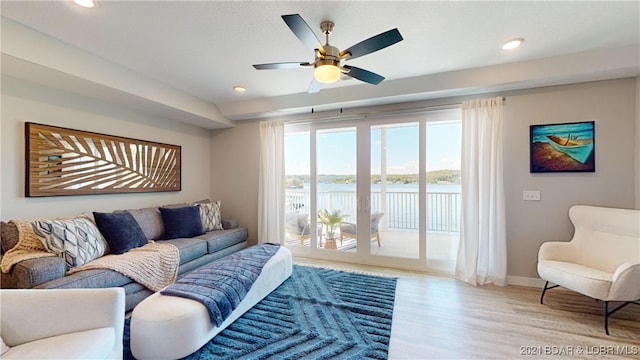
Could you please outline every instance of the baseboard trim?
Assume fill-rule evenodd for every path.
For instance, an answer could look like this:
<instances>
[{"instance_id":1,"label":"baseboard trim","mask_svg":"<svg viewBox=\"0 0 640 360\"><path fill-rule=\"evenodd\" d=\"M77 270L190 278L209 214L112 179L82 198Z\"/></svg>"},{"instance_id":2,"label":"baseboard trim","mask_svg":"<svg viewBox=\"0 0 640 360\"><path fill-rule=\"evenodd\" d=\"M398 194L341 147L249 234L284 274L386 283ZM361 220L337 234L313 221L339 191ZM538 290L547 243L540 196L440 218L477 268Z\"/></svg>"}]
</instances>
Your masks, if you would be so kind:
<instances>
[{"instance_id":1,"label":"baseboard trim","mask_svg":"<svg viewBox=\"0 0 640 360\"><path fill-rule=\"evenodd\" d=\"M539 278L534 278L515 276L507 276L507 283L510 285L523 286L527 287L542 288L544 287L545 281Z\"/></svg>"}]
</instances>

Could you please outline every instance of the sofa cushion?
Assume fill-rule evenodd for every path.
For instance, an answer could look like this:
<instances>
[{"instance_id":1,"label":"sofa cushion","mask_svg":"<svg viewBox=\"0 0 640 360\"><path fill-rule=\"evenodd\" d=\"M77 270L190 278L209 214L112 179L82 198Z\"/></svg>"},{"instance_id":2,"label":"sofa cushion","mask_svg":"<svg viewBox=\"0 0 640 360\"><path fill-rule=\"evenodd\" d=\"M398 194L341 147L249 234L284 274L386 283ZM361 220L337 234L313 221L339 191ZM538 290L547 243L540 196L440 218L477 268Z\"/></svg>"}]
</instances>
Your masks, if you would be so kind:
<instances>
[{"instance_id":1,"label":"sofa cushion","mask_svg":"<svg viewBox=\"0 0 640 360\"><path fill-rule=\"evenodd\" d=\"M204 233L200 216L200 209L196 206L186 206L188 207L176 208L167 208L161 207L160 211L162 215L165 230L162 239L186 238L202 235Z\"/></svg>"},{"instance_id":2,"label":"sofa cushion","mask_svg":"<svg viewBox=\"0 0 640 360\"><path fill-rule=\"evenodd\" d=\"M147 238L150 240L156 240L161 239L164 232L164 226L162 216L158 208L156 207L148 207L150 208L134 209L125 210L132 215L137 222Z\"/></svg>"},{"instance_id":3,"label":"sofa cushion","mask_svg":"<svg viewBox=\"0 0 640 360\"><path fill-rule=\"evenodd\" d=\"M63 258L69 268L77 267L104 255L107 247L106 243L95 224L88 217L79 217L79 218L63 220L36 220L32 222L34 231L43 239L43 243L47 250Z\"/></svg>"},{"instance_id":4,"label":"sofa cushion","mask_svg":"<svg viewBox=\"0 0 640 360\"><path fill-rule=\"evenodd\" d=\"M109 245L111 254L122 254L133 248L144 246L148 242L144 233L132 215L128 212L101 213L97 212L93 212L96 223L101 232Z\"/></svg>"},{"instance_id":5,"label":"sofa cushion","mask_svg":"<svg viewBox=\"0 0 640 360\"><path fill-rule=\"evenodd\" d=\"M194 205L189 203L188 203L184 202L186 203L178 203L162 205L161 207L164 208L172 208L172 209L185 207Z\"/></svg>"},{"instance_id":6,"label":"sofa cushion","mask_svg":"<svg viewBox=\"0 0 640 360\"><path fill-rule=\"evenodd\" d=\"M95 288L118 287L131 283L133 280L126 276L113 270L101 269L93 269L89 270L85 270L61 277L35 287L36 288Z\"/></svg>"},{"instance_id":7,"label":"sofa cushion","mask_svg":"<svg viewBox=\"0 0 640 360\"><path fill-rule=\"evenodd\" d=\"M248 231L246 227L241 227L236 229L224 230L219 230L211 231L196 237L200 239L207 241L207 252L210 254L229 247L247 240L248 235Z\"/></svg>"},{"instance_id":8,"label":"sofa cushion","mask_svg":"<svg viewBox=\"0 0 640 360\"><path fill-rule=\"evenodd\" d=\"M18 243L19 235L18 228L14 223L8 222L0 222L0 227L1 253L3 254L7 251L14 247Z\"/></svg>"},{"instance_id":9,"label":"sofa cushion","mask_svg":"<svg viewBox=\"0 0 640 360\"><path fill-rule=\"evenodd\" d=\"M207 243L199 239L193 238L175 238L177 239L166 240L165 242L173 245L177 247L179 251L179 256L180 260L179 264L181 265L195 259L203 256L207 254Z\"/></svg>"},{"instance_id":10,"label":"sofa cushion","mask_svg":"<svg viewBox=\"0 0 640 360\"><path fill-rule=\"evenodd\" d=\"M213 203L201 203L196 205L199 207L200 213L202 226L204 231L221 230L223 229L220 209L221 203L219 200Z\"/></svg>"},{"instance_id":11,"label":"sofa cushion","mask_svg":"<svg viewBox=\"0 0 640 360\"><path fill-rule=\"evenodd\" d=\"M61 278L65 276L67 269L64 259L57 257L42 257L44 258L29 259L18 262L14 265L9 273L1 273L1 280L2 288L19 288L28 289L55 279Z\"/></svg>"},{"instance_id":12,"label":"sofa cushion","mask_svg":"<svg viewBox=\"0 0 640 360\"><path fill-rule=\"evenodd\" d=\"M605 300L611 300L607 298L612 284L612 273L605 272L578 264L561 261L549 260L543 260L538 262L537 269L542 279L547 280L555 284L561 284L562 287L581 293L596 299Z\"/></svg>"},{"instance_id":13,"label":"sofa cushion","mask_svg":"<svg viewBox=\"0 0 640 360\"><path fill-rule=\"evenodd\" d=\"M107 358L116 346L116 332L114 328L110 327L106 327L78 332L69 333L42 339L18 345L10 348L2 357L4 359L50 359L54 358L63 359L92 359ZM55 355L53 355L51 349L55 349Z\"/></svg>"}]
</instances>

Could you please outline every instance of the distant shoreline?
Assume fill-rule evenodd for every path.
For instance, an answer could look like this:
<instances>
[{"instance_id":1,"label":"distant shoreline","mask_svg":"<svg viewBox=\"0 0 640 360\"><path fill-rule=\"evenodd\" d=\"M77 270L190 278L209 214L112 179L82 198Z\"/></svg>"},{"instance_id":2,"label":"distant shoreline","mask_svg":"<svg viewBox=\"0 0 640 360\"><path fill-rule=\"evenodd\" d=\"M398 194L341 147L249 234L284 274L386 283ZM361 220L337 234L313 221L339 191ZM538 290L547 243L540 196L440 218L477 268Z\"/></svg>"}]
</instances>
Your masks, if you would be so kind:
<instances>
[{"instance_id":1,"label":"distant shoreline","mask_svg":"<svg viewBox=\"0 0 640 360\"><path fill-rule=\"evenodd\" d=\"M461 179L460 170L437 170L426 173L428 184L454 185L459 184ZM324 184L352 184L356 182L356 175L318 175L318 182ZM419 184L419 174L387 174L385 183L390 184ZM303 188L310 180L308 175L286 175L287 188ZM373 174L371 177L371 184L377 184L382 183L381 175Z\"/></svg>"}]
</instances>

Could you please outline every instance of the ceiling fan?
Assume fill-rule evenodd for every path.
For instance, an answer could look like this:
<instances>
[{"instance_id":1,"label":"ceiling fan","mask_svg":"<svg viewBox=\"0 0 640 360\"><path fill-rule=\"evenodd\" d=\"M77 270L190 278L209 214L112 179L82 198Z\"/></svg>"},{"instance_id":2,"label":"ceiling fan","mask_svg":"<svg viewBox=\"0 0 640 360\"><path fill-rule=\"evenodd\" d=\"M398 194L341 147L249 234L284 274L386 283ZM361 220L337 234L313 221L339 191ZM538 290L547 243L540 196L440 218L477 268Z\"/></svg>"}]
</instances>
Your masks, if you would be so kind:
<instances>
[{"instance_id":1,"label":"ceiling fan","mask_svg":"<svg viewBox=\"0 0 640 360\"><path fill-rule=\"evenodd\" d=\"M337 81L344 75L375 85L379 84L385 77L364 69L344 64L341 62L369 54L404 40L397 28L379 34L362 41L342 51L329 44L329 36L333 30L335 24L330 21L324 21L319 25L326 38L326 43L323 45L302 17L298 13L290 15L281 15L284 21L303 44L314 50L315 58L314 62L288 62L259 64L253 65L255 69L261 70L272 69L288 69L304 67L314 67L314 78L309 88L308 93L318 92L322 87L322 83L332 83Z\"/></svg>"}]
</instances>

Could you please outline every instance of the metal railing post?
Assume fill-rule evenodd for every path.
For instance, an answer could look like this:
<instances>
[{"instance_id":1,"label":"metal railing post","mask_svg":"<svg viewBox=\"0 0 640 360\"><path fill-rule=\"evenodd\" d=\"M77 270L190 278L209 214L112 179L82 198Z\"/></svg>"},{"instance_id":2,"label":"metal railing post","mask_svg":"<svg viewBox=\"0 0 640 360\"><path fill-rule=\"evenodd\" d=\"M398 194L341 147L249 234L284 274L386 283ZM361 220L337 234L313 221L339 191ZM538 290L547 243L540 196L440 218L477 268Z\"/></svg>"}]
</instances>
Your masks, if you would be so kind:
<instances>
[{"instance_id":1,"label":"metal railing post","mask_svg":"<svg viewBox=\"0 0 640 360\"><path fill-rule=\"evenodd\" d=\"M449 233L458 232L459 222L458 210L460 194L449 192L440 193L428 192L427 197L427 231L445 231ZM418 192L387 192L388 202L385 215L390 230L399 229L418 230L419 223L418 218ZM318 193L318 209L325 208L331 210L333 205L337 206L341 210L351 215L353 208L355 192L343 191L327 191ZM291 211L298 211L301 207L309 208L310 193L306 190L286 190L286 199Z\"/></svg>"}]
</instances>

